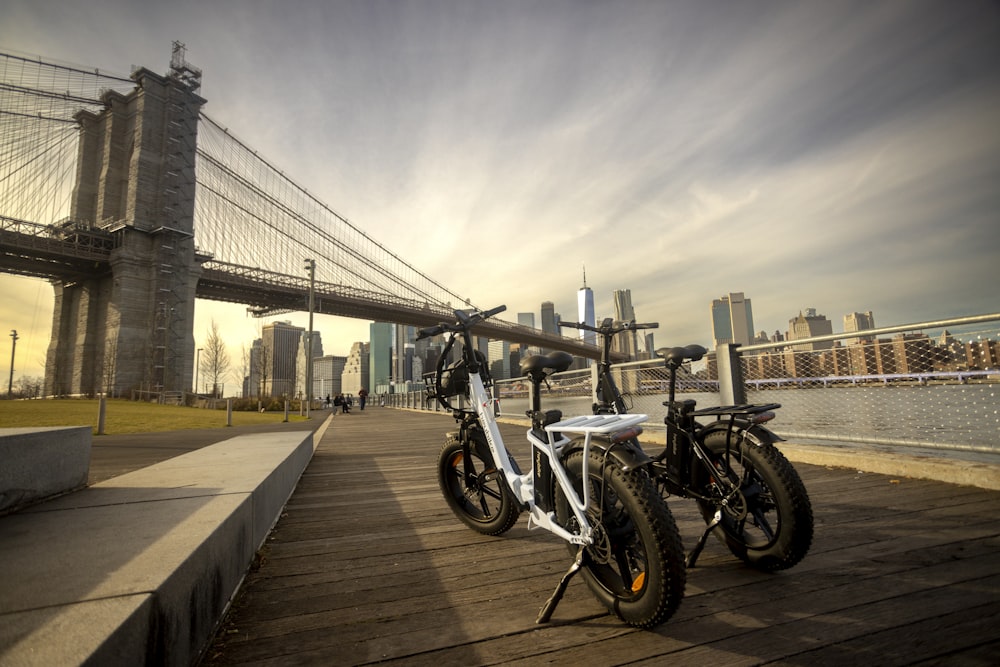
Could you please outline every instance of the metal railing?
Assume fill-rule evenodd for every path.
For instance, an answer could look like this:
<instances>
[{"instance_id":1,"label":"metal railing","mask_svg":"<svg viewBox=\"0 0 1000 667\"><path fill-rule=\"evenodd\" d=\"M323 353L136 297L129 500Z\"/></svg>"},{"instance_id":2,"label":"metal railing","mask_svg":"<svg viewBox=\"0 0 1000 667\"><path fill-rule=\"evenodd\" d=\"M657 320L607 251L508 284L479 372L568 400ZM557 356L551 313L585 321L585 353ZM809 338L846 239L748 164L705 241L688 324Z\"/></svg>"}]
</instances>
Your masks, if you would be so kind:
<instances>
[{"instance_id":1,"label":"metal railing","mask_svg":"<svg viewBox=\"0 0 1000 667\"><path fill-rule=\"evenodd\" d=\"M1000 313L920 323L741 347L725 344L698 363L685 365L678 373L678 397L696 399L701 407L723 404L776 402L782 405L770 427L783 438L798 441L828 441L1000 454ZM668 375L661 360L616 364L612 370L632 412L650 414L645 429L653 438L663 431ZM543 396L543 407L561 409L565 415L591 412L596 368L554 374ZM502 418L523 418L528 402L525 379L496 380L493 394L499 398ZM442 409L421 391L376 397L388 406L424 410ZM925 331L977 327L960 333L929 335Z\"/></svg>"}]
</instances>

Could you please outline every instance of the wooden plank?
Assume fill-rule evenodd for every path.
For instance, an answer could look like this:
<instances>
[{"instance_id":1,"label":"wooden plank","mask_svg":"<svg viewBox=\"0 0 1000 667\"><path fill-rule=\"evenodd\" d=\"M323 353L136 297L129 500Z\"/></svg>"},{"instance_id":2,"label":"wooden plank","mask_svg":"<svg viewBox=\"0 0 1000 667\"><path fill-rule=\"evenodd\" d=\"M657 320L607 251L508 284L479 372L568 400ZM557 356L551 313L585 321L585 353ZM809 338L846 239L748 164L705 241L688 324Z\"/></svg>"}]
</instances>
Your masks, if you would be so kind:
<instances>
[{"instance_id":1,"label":"wooden plank","mask_svg":"<svg viewBox=\"0 0 1000 667\"><path fill-rule=\"evenodd\" d=\"M719 541L711 539L689 578L686 599L673 619L652 631L634 631L605 612L578 578L572 582L550 625L536 626L533 619L570 561L566 547L550 534L527 530L523 520L502 538L484 537L458 523L441 498L436 479L437 455L453 423L447 416L376 408L336 417L260 555L260 566L249 574L204 664L367 664L386 661L410 665L473 664L664 664L757 664L761 663L834 664L864 660L872 664L903 664L923 659L976 662L1000 641L1000 492L797 464L813 503L817 531L811 553L792 570L768 575L742 566ZM704 523L692 501L672 498L668 501L688 548L700 536ZM524 427L504 425L501 431L524 461Z\"/></svg>"}]
</instances>

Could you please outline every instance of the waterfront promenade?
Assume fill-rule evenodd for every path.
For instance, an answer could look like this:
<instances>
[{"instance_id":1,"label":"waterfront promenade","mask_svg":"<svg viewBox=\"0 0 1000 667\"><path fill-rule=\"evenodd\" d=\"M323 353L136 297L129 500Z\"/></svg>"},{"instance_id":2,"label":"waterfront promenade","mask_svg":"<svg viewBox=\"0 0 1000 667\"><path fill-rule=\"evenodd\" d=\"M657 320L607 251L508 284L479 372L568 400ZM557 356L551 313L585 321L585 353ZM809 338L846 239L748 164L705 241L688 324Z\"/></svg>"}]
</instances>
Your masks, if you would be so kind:
<instances>
[{"instance_id":1,"label":"waterfront promenade","mask_svg":"<svg viewBox=\"0 0 1000 667\"><path fill-rule=\"evenodd\" d=\"M653 631L632 630L604 612L579 578L573 581L549 625L534 625L534 618L570 561L563 544L545 532L528 532L524 519L503 538L483 537L464 527L449 512L437 488L435 465L444 434L454 424L446 415L374 408L334 417L203 661L207 665L360 665L621 664L726 665L921 664L994 665L1000 652L1000 491L866 472L861 458L848 468L802 463L795 463L811 495L817 531L811 553L795 569L768 575L744 567L713 539L689 574L686 599L673 619ZM703 524L691 501L670 500L686 546L693 545ZM517 458L525 461L523 427L504 425L502 429Z\"/></svg>"}]
</instances>

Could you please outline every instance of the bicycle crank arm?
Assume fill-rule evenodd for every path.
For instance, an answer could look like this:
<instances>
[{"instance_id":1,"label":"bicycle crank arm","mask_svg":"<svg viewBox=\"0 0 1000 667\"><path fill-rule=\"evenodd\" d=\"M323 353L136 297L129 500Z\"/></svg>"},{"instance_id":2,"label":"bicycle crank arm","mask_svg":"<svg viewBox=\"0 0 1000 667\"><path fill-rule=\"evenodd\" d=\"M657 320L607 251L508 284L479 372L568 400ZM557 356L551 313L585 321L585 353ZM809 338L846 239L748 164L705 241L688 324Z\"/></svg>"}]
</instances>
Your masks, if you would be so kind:
<instances>
[{"instance_id":1,"label":"bicycle crank arm","mask_svg":"<svg viewBox=\"0 0 1000 667\"><path fill-rule=\"evenodd\" d=\"M706 529L697 543L687 557L685 565L688 569L693 568L712 530L721 523L721 508L716 510L715 514L711 522L707 525Z\"/></svg>"},{"instance_id":2,"label":"bicycle crank arm","mask_svg":"<svg viewBox=\"0 0 1000 667\"><path fill-rule=\"evenodd\" d=\"M561 579L554 592L544 605L536 619L536 624L547 623L550 619L559 602L562 598L566 590L570 580L581 568L584 562L586 545L581 545L578 550L575 560Z\"/></svg>"}]
</instances>

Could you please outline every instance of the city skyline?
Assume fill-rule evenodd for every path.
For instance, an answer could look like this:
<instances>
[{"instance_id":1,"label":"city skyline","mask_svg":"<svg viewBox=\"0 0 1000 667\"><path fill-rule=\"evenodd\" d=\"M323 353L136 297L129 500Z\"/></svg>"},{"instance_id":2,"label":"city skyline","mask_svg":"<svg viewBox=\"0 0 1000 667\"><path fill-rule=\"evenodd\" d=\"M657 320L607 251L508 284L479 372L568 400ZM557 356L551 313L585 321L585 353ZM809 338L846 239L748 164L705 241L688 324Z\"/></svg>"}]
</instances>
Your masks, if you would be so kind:
<instances>
[{"instance_id":1,"label":"city skyline","mask_svg":"<svg viewBox=\"0 0 1000 667\"><path fill-rule=\"evenodd\" d=\"M1000 107L998 7L977 0L956 5L922 0L895 4L755 1L723 7L701 2L619 3L302 2L292 12L220 1L193 5L198 21L174 5L9 0L0 9L0 49L127 74L134 64L165 72L173 39L186 43L188 60L204 72L205 110L310 191L412 264L485 309L504 302L511 320L548 299L563 316L574 311L580 264L588 264L597 317L613 312L612 292L627 286L642 320L660 322L657 345L711 341L705 303L735 289L753 296L756 328L774 331L805 307L816 307L837 322L846 313L874 311L883 326L996 312L1000 147L995 121ZM10 329L19 333L15 374L39 375L51 327L52 289L45 281L0 276L0 322L5 336L0 368L9 365ZM244 307L198 301L193 335L200 343L214 318L232 349L258 336L263 322L247 317ZM316 324L334 355L347 355L353 342L367 339L368 321L321 317ZM494 251L490 259L468 250L469 246ZM305 313L281 316L303 325Z\"/></svg>"}]
</instances>

